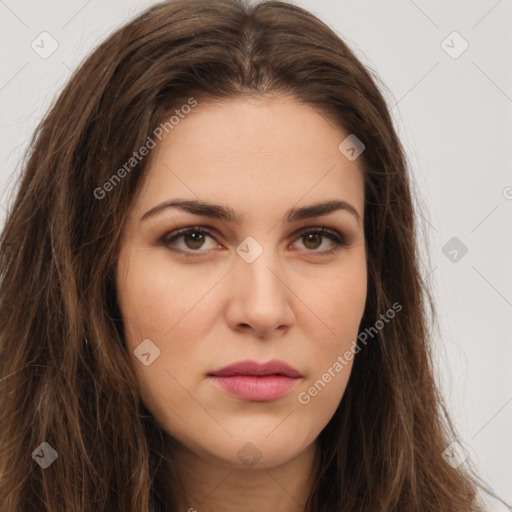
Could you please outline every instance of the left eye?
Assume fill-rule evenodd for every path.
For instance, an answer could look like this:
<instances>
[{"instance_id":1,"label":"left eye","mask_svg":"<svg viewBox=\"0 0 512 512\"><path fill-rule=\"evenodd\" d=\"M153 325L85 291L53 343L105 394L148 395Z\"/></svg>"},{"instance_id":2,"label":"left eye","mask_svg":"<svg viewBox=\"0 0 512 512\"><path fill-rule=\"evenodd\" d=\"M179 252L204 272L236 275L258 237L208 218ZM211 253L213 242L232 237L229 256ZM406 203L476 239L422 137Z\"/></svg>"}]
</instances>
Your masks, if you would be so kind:
<instances>
[{"instance_id":1,"label":"left eye","mask_svg":"<svg viewBox=\"0 0 512 512\"><path fill-rule=\"evenodd\" d=\"M194 256L202 254L206 249L199 251L204 245L206 237L210 237L214 241L213 232L208 229L201 227L189 227L176 230L167 234L160 240L161 244L165 246L171 251L182 254L186 256ZM348 244L342 235L335 231L325 228L317 228L315 229L308 229L301 232L298 239L302 241L308 252L313 252L323 255L332 254ZM326 237L331 243L331 247L325 250L317 250L322 244ZM177 247L175 242L181 238L186 246Z\"/></svg>"},{"instance_id":2,"label":"left eye","mask_svg":"<svg viewBox=\"0 0 512 512\"><path fill-rule=\"evenodd\" d=\"M319 229L311 229L304 231L299 235L304 244L307 248L324 255L333 253L339 250L344 246L348 245L345 239L338 232L329 230L325 228ZM318 247L322 244L324 237L331 241L331 249L317 251Z\"/></svg>"}]
</instances>

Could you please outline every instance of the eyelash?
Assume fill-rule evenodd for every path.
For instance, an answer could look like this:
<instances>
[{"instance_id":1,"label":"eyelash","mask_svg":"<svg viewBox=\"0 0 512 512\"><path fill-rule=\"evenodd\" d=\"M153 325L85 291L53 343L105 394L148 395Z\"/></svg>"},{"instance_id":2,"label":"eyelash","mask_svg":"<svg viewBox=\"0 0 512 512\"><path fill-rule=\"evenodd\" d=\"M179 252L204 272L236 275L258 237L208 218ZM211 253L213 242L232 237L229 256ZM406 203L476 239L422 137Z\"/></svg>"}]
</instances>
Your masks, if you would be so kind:
<instances>
[{"instance_id":1,"label":"eyelash","mask_svg":"<svg viewBox=\"0 0 512 512\"><path fill-rule=\"evenodd\" d=\"M171 251L177 253L181 254L187 257L196 257L201 255L208 251L194 250L190 250L184 251L180 249L173 248L170 244L185 235L191 232L209 236L214 239L214 232L208 228L197 226L183 228L167 233L164 237L159 240L160 244L164 246ZM336 231L321 226L321 228L308 228L297 234L297 239L307 234L314 234L326 237L332 241L334 245L331 249L324 251L306 250L306 252L316 253L324 256L328 256L333 254L345 247L349 245L344 237Z\"/></svg>"}]
</instances>

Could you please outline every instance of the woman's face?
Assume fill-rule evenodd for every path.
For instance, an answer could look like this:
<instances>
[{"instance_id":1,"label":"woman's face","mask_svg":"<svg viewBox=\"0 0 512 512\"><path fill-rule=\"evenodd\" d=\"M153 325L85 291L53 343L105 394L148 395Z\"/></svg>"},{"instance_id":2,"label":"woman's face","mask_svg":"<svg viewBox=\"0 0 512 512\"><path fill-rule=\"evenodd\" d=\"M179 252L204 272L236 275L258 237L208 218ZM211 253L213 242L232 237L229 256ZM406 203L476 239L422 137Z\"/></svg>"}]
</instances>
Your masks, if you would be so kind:
<instances>
[{"instance_id":1,"label":"woman's face","mask_svg":"<svg viewBox=\"0 0 512 512\"><path fill-rule=\"evenodd\" d=\"M272 467L293 459L310 447L339 407L353 364L344 354L354 347L366 300L367 276L363 223L364 203L363 175L357 160L347 159L337 147L349 135L312 109L287 97L268 97L263 100L231 100L226 103L200 103L164 136L152 151L149 173L131 210L123 235L117 270L118 299L124 321L126 341L140 387L141 398L163 429L196 457L239 467ZM298 377L286 376L281 364L271 365L258 377L249 365L222 374L221 369L238 362L266 363L274 359L295 368ZM325 211L303 208L339 201L349 206ZM170 206L147 212L168 201L188 201L186 207ZM337 245L336 236L344 239L348 245ZM195 228L175 236L176 229Z\"/></svg>"}]
</instances>

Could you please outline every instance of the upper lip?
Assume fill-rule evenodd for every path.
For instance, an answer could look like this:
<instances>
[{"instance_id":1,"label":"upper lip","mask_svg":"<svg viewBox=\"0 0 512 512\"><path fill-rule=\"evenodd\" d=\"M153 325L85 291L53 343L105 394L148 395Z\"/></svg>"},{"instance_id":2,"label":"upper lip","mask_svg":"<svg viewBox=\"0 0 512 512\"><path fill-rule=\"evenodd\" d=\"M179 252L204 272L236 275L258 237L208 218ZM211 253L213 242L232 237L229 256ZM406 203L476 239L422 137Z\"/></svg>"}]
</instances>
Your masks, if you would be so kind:
<instances>
[{"instance_id":1,"label":"upper lip","mask_svg":"<svg viewBox=\"0 0 512 512\"><path fill-rule=\"evenodd\" d=\"M220 377L226 377L238 375L260 376L271 375L281 375L299 379L302 375L294 368L283 361L277 360L272 360L265 363L261 363L247 360L249 361L242 361L231 364L221 369L211 372L209 375Z\"/></svg>"}]
</instances>

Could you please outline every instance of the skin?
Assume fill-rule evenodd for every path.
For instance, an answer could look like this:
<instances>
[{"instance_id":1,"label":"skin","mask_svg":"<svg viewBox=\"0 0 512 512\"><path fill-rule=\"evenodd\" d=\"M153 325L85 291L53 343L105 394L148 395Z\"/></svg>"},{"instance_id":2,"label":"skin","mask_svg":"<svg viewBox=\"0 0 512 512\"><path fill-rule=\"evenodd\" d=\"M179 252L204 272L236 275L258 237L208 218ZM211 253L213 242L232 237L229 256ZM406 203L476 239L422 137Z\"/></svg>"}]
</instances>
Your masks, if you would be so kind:
<instances>
[{"instance_id":1,"label":"skin","mask_svg":"<svg viewBox=\"0 0 512 512\"><path fill-rule=\"evenodd\" d=\"M143 401L166 433L179 443L173 454L186 487L186 510L226 512L245 510L303 511L316 469L317 437L331 419L345 391L353 361L349 361L307 404L299 403L298 394L308 390L355 343L368 292L364 228L364 175L357 160L349 161L337 148L349 134L308 106L284 95L214 102L201 102L164 137L150 155L148 174L134 202L124 229L117 269L118 299L125 327L126 340ZM298 370L302 377L291 391L271 402L257 402L238 399L213 385L207 374L237 361L249 359L261 362L280 358ZM178 199L199 199L229 207L245 219L239 224L169 208L141 222L143 214L164 201ZM361 219L344 210L288 223L284 219L286 210L330 200L344 200L354 207ZM170 245L193 254L190 258L173 252L159 242L165 235L181 227L208 226L214 233L199 241L186 234ZM321 255L336 245L326 236L317 236L310 240L300 230L325 227L339 232L349 244L330 255ZM250 264L235 251L247 236L253 237L264 251ZM161 352L147 367L133 351L148 338ZM255 455L249 463L238 455L241 449Z\"/></svg>"}]
</instances>

